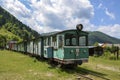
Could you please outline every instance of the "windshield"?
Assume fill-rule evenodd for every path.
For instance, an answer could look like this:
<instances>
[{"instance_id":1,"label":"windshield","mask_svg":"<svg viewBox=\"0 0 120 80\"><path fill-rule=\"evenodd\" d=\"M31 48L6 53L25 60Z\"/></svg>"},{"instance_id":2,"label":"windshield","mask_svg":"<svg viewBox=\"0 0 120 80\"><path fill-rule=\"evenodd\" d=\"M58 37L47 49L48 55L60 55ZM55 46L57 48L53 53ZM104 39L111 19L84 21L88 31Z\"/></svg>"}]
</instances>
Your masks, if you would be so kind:
<instances>
[{"instance_id":1,"label":"windshield","mask_svg":"<svg viewBox=\"0 0 120 80\"><path fill-rule=\"evenodd\" d=\"M79 36L75 34L66 34L65 37L65 46L86 46L86 36Z\"/></svg>"}]
</instances>

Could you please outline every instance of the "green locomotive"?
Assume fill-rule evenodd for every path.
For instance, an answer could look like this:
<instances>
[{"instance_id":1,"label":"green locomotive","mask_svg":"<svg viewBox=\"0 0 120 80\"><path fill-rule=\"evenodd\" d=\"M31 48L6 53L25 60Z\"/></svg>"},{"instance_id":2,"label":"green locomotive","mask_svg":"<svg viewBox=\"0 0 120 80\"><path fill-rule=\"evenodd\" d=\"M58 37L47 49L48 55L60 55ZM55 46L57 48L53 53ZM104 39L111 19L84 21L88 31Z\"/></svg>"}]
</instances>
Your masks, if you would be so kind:
<instances>
[{"instance_id":1,"label":"green locomotive","mask_svg":"<svg viewBox=\"0 0 120 80\"><path fill-rule=\"evenodd\" d=\"M77 24L77 29L67 30L57 32L45 33L41 34L41 37L38 38L33 40L22 42L18 44L10 44L15 48L11 48L11 45L9 48L13 49L13 50L22 52L31 54L32 55L38 56L43 58L48 58L46 59L51 60L57 62L61 64L67 65L71 64L69 65L79 65L77 64L81 65L83 62L87 62L89 57L89 53L88 40L88 33L84 31L82 31L83 26L81 25L83 24L79 24L78 26Z\"/></svg>"},{"instance_id":2,"label":"green locomotive","mask_svg":"<svg viewBox=\"0 0 120 80\"><path fill-rule=\"evenodd\" d=\"M77 26L77 29L67 30L59 32L55 32L51 33L42 34L43 42L43 50L44 48L43 53L42 51L44 57L60 63L61 64L73 64L77 65L77 64L81 65L83 62L87 62L89 57L88 39L88 33L84 31L82 31L82 26L81 24Z\"/></svg>"}]
</instances>

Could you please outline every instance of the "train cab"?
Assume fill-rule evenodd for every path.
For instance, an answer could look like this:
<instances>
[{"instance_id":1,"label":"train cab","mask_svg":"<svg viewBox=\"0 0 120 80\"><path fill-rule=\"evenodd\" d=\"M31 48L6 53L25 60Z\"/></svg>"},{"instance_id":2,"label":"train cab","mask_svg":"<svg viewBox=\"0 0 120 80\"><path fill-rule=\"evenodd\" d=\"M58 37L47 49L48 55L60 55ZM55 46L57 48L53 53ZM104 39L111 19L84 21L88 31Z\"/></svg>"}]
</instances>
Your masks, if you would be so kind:
<instances>
[{"instance_id":1,"label":"train cab","mask_svg":"<svg viewBox=\"0 0 120 80\"><path fill-rule=\"evenodd\" d=\"M47 58L49 58L53 60L62 64L80 64L80 66L83 62L87 62L89 57L88 41L88 33L79 29L78 30L78 26L77 29L67 30L58 32L54 32L50 33L42 34L43 38L43 52L42 52L44 57ZM80 24L79 26L81 27Z\"/></svg>"}]
</instances>

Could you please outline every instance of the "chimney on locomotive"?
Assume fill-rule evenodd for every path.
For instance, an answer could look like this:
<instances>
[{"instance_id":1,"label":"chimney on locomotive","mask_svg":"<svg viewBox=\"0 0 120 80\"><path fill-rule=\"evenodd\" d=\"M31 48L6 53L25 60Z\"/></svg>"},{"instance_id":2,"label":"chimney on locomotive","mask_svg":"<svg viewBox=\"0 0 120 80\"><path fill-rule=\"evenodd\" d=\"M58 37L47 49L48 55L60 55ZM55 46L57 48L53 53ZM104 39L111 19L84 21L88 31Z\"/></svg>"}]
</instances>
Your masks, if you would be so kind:
<instances>
[{"instance_id":1,"label":"chimney on locomotive","mask_svg":"<svg viewBox=\"0 0 120 80\"><path fill-rule=\"evenodd\" d=\"M82 24L78 24L77 23L76 28L78 31L82 31L83 27L83 25Z\"/></svg>"}]
</instances>

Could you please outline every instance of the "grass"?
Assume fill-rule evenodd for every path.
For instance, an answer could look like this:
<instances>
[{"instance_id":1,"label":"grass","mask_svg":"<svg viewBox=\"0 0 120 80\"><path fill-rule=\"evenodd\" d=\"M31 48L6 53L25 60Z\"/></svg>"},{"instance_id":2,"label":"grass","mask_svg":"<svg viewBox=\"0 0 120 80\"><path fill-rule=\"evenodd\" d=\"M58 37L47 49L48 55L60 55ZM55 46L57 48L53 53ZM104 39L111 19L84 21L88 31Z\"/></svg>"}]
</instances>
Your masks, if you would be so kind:
<instances>
[{"instance_id":1,"label":"grass","mask_svg":"<svg viewBox=\"0 0 120 80\"><path fill-rule=\"evenodd\" d=\"M48 65L48 61L44 60L42 60L38 61L36 58L25 55L18 52L14 52L5 50L1 50L0 53L0 80L76 80L76 73L79 73L85 75L94 79L95 80L109 80L107 79L115 80L119 80L120 78L120 69L119 71L120 65L120 60L117 61L113 60L108 60L104 59L104 60L100 57L98 58L94 57L90 57L90 58L89 62L82 65L75 69L64 69L52 66L49 63ZM109 69L109 67L111 68L115 67L117 69L118 67L118 71ZM104 68L105 67L107 68Z\"/></svg>"},{"instance_id":2,"label":"grass","mask_svg":"<svg viewBox=\"0 0 120 80\"><path fill-rule=\"evenodd\" d=\"M71 74L69 74L65 71L59 68L55 67L55 68L48 64L47 61L39 61L35 58L27 56L29 55L24 55L17 52L15 52L3 50L4 51L0 51L0 80L74 80L75 76Z\"/></svg>"},{"instance_id":3,"label":"grass","mask_svg":"<svg viewBox=\"0 0 120 80\"><path fill-rule=\"evenodd\" d=\"M97 71L95 72L103 73L103 75L99 75L98 73L98 77L101 77L101 79L105 80L103 79L107 80L105 79L112 80L119 80L120 78L120 59L118 60L116 60L110 59L108 58L112 56L113 58L113 54L112 54L107 58L103 56L99 57L91 57L89 58L89 62L86 64L81 65L80 67L82 67L88 70ZM93 75L95 74L91 73L89 74L93 74Z\"/></svg>"}]
</instances>

